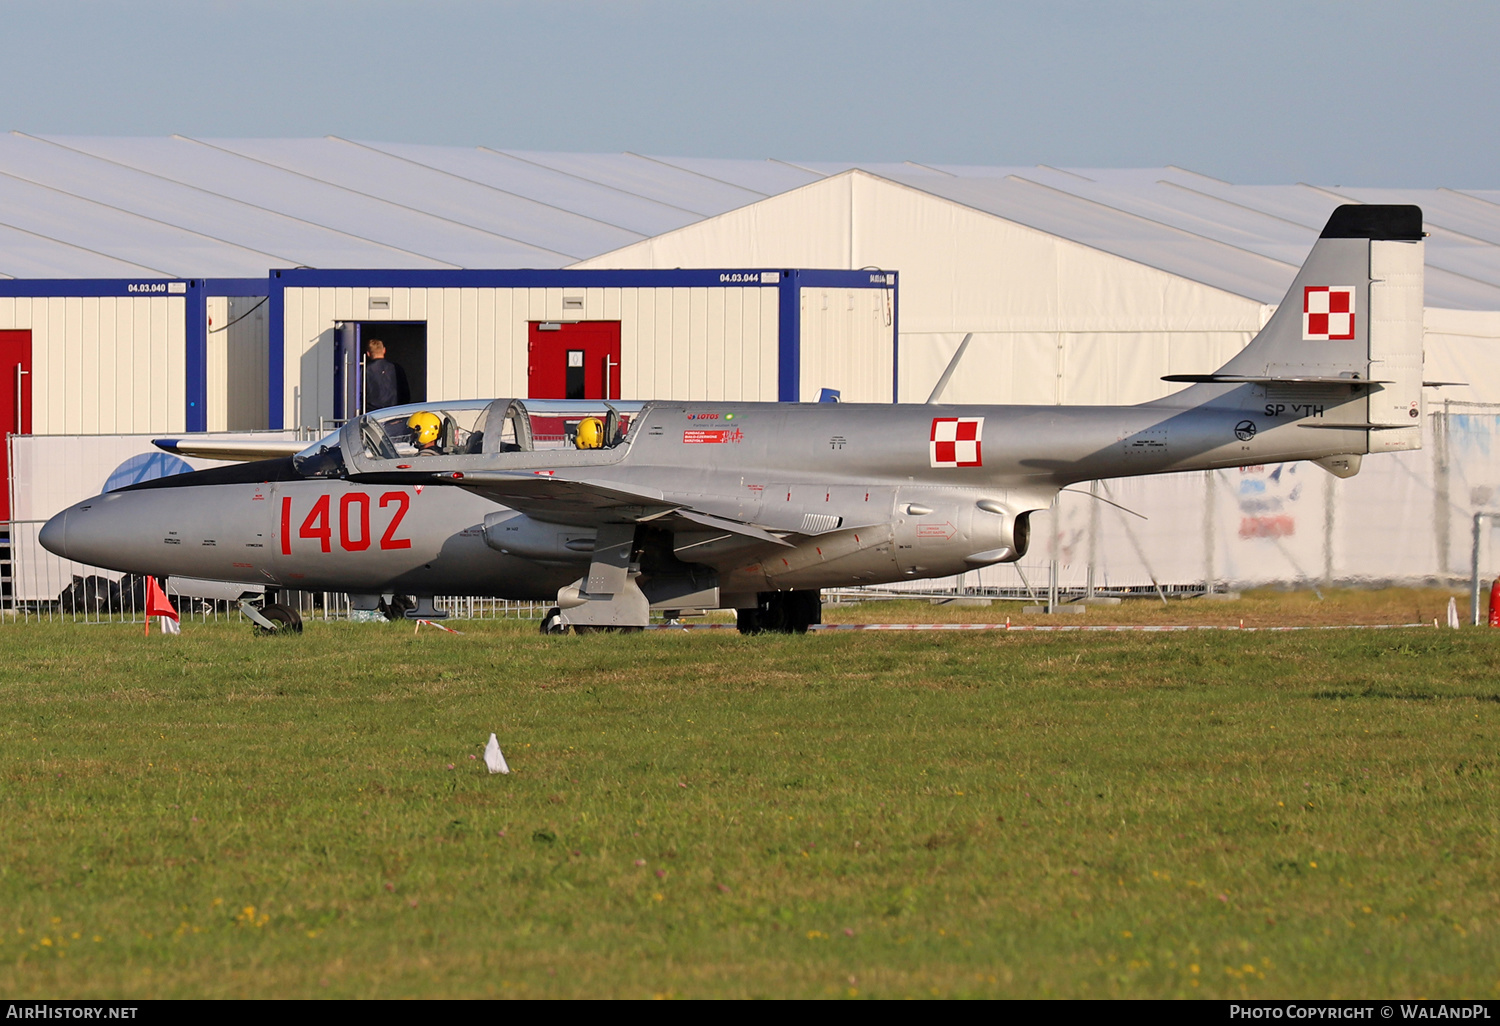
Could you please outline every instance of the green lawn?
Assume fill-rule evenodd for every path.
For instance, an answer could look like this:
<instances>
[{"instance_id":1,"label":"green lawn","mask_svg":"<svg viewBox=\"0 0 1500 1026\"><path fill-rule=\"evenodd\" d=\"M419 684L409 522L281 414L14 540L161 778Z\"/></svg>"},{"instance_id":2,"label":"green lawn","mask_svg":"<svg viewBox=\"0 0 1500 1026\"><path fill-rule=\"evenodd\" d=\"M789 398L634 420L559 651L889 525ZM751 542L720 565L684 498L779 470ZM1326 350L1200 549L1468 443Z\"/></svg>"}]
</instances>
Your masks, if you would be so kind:
<instances>
[{"instance_id":1,"label":"green lawn","mask_svg":"<svg viewBox=\"0 0 1500 1026\"><path fill-rule=\"evenodd\" d=\"M176 639L123 626L1 625L0 703L0 991L12 997L895 996L1500 996L1500 678L1500 632L1432 630L1153 634L854 633L748 638L724 632L540 638L532 624L469 622L462 637L398 626L311 623L301 637L255 639L240 625L191 625ZM475 758L494 729L515 773L490 777Z\"/></svg>"}]
</instances>

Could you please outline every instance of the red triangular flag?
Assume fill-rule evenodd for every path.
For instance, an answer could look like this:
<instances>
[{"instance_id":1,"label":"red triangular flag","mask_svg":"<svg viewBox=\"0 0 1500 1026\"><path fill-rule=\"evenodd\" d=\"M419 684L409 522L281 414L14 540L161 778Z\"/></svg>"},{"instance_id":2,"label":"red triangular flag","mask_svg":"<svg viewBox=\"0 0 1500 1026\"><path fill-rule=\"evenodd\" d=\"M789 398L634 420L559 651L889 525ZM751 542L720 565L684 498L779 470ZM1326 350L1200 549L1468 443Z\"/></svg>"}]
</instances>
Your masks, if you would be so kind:
<instances>
[{"instance_id":1,"label":"red triangular flag","mask_svg":"<svg viewBox=\"0 0 1500 1026\"><path fill-rule=\"evenodd\" d=\"M146 614L148 618L152 616L163 616L175 621L179 620L178 614L162 588L154 577L148 577Z\"/></svg>"}]
</instances>

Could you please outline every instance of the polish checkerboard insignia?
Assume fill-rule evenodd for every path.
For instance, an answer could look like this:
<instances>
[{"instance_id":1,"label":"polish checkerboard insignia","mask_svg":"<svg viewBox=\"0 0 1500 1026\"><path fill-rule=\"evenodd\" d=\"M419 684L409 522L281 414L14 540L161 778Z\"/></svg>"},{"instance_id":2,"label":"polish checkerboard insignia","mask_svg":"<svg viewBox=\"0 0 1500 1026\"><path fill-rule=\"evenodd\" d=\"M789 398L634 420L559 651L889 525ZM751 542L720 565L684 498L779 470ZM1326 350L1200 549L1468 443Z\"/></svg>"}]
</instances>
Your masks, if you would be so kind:
<instances>
[{"instance_id":1,"label":"polish checkerboard insignia","mask_svg":"<svg viewBox=\"0 0 1500 1026\"><path fill-rule=\"evenodd\" d=\"M984 417L958 418L933 418L930 439L930 465L935 468L946 467L982 467L981 439Z\"/></svg>"},{"instance_id":2,"label":"polish checkerboard insignia","mask_svg":"<svg viewBox=\"0 0 1500 1026\"><path fill-rule=\"evenodd\" d=\"M1305 286L1304 291L1304 326L1303 339L1312 341L1350 340L1355 338L1355 288L1351 286Z\"/></svg>"}]
</instances>

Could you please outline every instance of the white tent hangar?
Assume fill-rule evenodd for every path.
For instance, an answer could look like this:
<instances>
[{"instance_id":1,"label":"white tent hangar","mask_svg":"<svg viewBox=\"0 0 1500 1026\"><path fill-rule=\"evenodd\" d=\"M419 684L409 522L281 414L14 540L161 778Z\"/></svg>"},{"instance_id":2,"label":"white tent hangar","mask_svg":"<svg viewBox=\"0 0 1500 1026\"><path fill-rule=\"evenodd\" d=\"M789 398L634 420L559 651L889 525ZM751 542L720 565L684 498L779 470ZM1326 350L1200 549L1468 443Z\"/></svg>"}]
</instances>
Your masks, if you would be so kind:
<instances>
[{"instance_id":1,"label":"white tent hangar","mask_svg":"<svg viewBox=\"0 0 1500 1026\"><path fill-rule=\"evenodd\" d=\"M0 332L32 331L35 430L122 430L84 419L92 397L152 411L128 422L215 428L312 426L338 413L340 324L422 319L428 336L424 367L432 398L514 385L516 330L486 335L483 311L502 301L468 275L509 268L675 272L675 268L812 269L901 273L898 297L813 283L798 289L796 332L838 358L881 362L879 333L849 329L890 316L890 371L899 401L922 401L966 332L975 337L943 399L967 402L1131 403L1167 393L1162 376L1214 369L1247 342L1270 315L1333 207L1345 202L1419 203L1427 217L1427 378L1468 383L1426 395L1430 410L1465 411L1466 421L1444 416L1426 452L1371 461L1339 494L1371 486L1380 465L1405 467L1404 501L1387 576L1447 576L1467 563L1466 518L1492 475L1472 458L1495 425L1482 404L1500 402L1500 364L1489 356L1500 335L1500 191L1233 185L1174 167L1124 170L806 163L527 152L369 143L338 139L226 140L34 137L13 133L0 139L0 274L19 280L0 284ZM1175 555L1169 573L1147 527L1107 538L1113 516L1083 499L1078 544L1054 538L1065 579L1177 580L1340 577L1376 571L1348 564L1368 543L1344 535L1323 487L1282 471L1276 479L1152 486L1197 489L1164 502L1164 547ZM110 351L127 314L89 306L89 278L159 286L186 280L180 356L165 360L162 384L126 385L84 367L91 354ZM711 374L674 366L710 367L708 292L669 301L682 337L621 374L633 397L714 395ZM575 316L560 286L526 292L525 323ZM798 359L799 384L755 397L809 400L836 370ZM584 290L584 319L615 317L616 300ZM1216 489L1237 496L1210 517ZM214 286L219 279L264 282L263 288ZM78 414L53 412L59 394ZM1183 530L1183 505L1198 528Z\"/></svg>"}]
</instances>

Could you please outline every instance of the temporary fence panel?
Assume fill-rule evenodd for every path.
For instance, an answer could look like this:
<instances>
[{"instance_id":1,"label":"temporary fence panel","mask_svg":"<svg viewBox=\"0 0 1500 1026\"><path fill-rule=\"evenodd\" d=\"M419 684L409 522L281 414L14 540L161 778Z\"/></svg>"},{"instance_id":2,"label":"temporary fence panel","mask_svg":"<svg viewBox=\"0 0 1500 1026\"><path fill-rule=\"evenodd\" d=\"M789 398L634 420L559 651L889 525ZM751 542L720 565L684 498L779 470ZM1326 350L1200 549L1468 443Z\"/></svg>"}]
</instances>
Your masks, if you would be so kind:
<instances>
[{"instance_id":1,"label":"temporary fence panel","mask_svg":"<svg viewBox=\"0 0 1500 1026\"><path fill-rule=\"evenodd\" d=\"M15 520L43 522L67 507L98 494L134 483L225 464L217 461L181 457L161 451L152 445L153 435L34 435L10 437L12 504ZM36 569L64 563L40 547L32 533L11 540L12 556L18 574L17 598L27 600L55 599L60 591L53 587L62 571ZM293 438L294 432L266 432L264 437L272 439ZM207 433L202 438L243 437L242 432L230 435Z\"/></svg>"}]
</instances>

